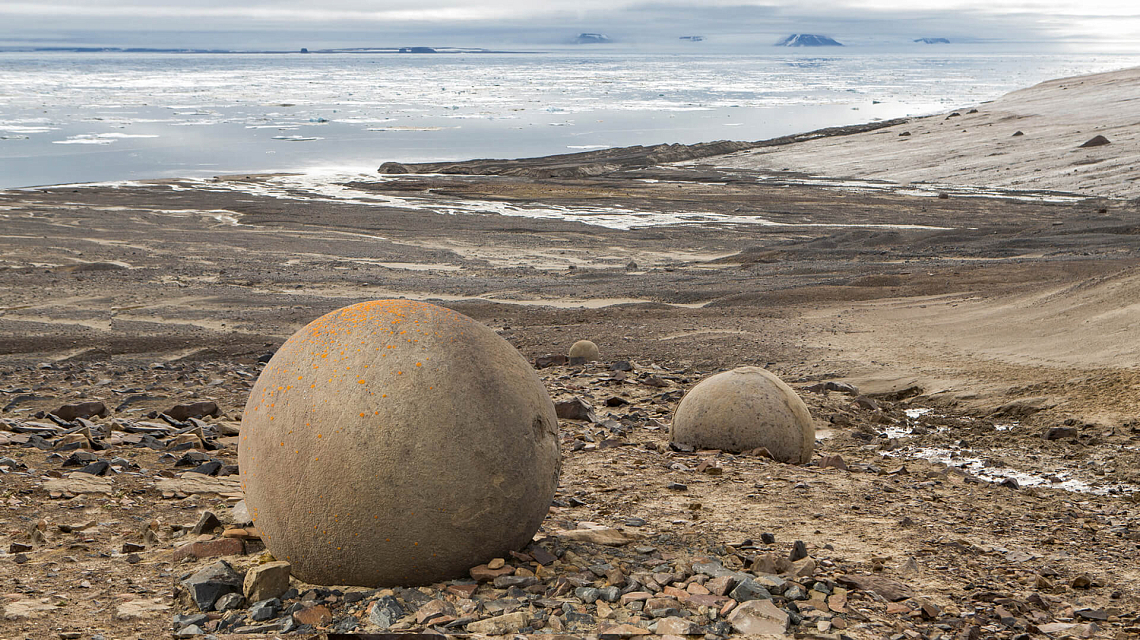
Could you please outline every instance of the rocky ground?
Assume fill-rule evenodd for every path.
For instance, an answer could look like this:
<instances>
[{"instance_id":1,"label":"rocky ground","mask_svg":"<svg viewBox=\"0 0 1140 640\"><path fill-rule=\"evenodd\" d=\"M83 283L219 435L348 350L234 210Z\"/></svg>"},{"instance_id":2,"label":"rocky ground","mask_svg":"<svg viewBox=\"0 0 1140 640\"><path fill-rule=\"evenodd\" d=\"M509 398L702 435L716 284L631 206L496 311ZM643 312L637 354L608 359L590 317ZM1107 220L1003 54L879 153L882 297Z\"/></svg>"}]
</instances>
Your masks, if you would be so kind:
<instances>
[{"instance_id":1,"label":"rocky ground","mask_svg":"<svg viewBox=\"0 0 1140 640\"><path fill-rule=\"evenodd\" d=\"M256 582L243 586L243 574L268 560L232 480L242 391L257 373L258 364L116 367L96 364L8 369L4 378L28 392L11 399L4 423L5 558L7 637L152 637L161 633L377 632L506 633L717 635L757 632L814 637L1124 637L1139 630L1135 566L1140 528L1133 496L1139 427L1049 426L1020 406L1006 408L1017 415L969 416L935 405L916 388L870 395L777 365L774 369L792 381L816 418L819 455L805 467L778 463L759 455L679 450L668 443L668 419L685 389L712 371L617 360L574 367L558 363L538 370L560 409L565 464L562 486L534 545L457 581L416 589L335 588L284 581L272 592ZM33 409L76 400L102 403L113 415L66 421L35 417ZM203 398L218 401L218 416L187 417L213 409Z\"/></svg>"},{"instance_id":2,"label":"rocky ground","mask_svg":"<svg viewBox=\"0 0 1140 640\"><path fill-rule=\"evenodd\" d=\"M229 176L213 180L0 192L0 488L1 638L150 638L170 634L405 632L722 636L747 633L842 638L1129 637L1140 632L1137 589L1140 381L1135 365L1138 204L1121 199L818 179L786 171L667 165L639 150L630 157L589 155L521 165L476 163L439 173L317 180L303 176ZM327 311L362 300L399 296L433 300L485 322L532 360L560 409L564 465L560 492L534 544L456 581L429 587L376 590L285 582L243 512L234 476L241 411L264 358L296 329ZM742 365L762 365L788 381L808 403L817 429L817 455L803 467L778 463L759 455L677 450L667 442L671 413L687 388L714 372ZM546 360L584 337L601 346L601 361L578 367Z\"/></svg>"}]
</instances>

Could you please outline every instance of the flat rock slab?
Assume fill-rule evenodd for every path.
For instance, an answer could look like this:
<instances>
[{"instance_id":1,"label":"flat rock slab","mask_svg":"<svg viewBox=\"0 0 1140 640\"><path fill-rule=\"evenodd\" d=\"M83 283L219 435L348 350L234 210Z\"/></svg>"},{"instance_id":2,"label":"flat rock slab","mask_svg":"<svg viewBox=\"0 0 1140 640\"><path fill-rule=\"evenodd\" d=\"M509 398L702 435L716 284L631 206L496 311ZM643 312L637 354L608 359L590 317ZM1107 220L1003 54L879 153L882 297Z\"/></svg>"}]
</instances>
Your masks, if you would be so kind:
<instances>
[{"instance_id":1,"label":"flat rock slab","mask_svg":"<svg viewBox=\"0 0 1140 640\"><path fill-rule=\"evenodd\" d=\"M470 633L493 635L502 635L516 632L527 624L528 620L527 615L521 611L508 614L502 615L470 623L466 626L466 630Z\"/></svg>"},{"instance_id":2,"label":"flat rock slab","mask_svg":"<svg viewBox=\"0 0 1140 640\"><path fill-rule=\"evenodd\" d=\"M244 544L241 539L233 538L223 538L215 540L199 541L184 545L176 549L173 554L173 561L178 562L187 557L191 557L199 559L237 555L244 555Z\"/></svg>"},{"instance_id":3,"label":"flat rock slab","mask_svg":"<svg viewBox=\"0 0 1140 640\"><path fill-rule=\"evenodd\" d=\"M118 605L116 612L116 617L120 619L135 618L145 618L158 616L167 613L170 609L170 603L163 598L151 598L149 599L132 599Z\"/></svg>"},{"instance_id":4,"label":"flat rock slab","mask_svg":"<svg viewBox=\"0 0 1140 640\"><path fill-rule=\"evenodd\" d=\"M568 540L614 546L621 546L639 539L635 535L615 529L604 528L600 529L578 529L555 532L556 536L564 540Z\"/></svg>"},{"instance_id":5,"label":"flat rock slab","mask_svg":"<svg viewBox=\"0 0 1140 640\"><path fill-rule=\"evenodd\" d=\"M49 603L47 599L24 599L17 594L9 594L3 602L3 619L11 620L21 618L35 618L45 616L50 612L54 611L57 607Z\"/></svg>"},{"instance_id":6,"label":"flat rock slab","mask_svg":"<svg viewBox=\"0 0 1140 640\"><path fill-rule=\"evenodd\" d=\"M789 615L769 600L751 600L736 607L726 619L738 633L750 636L761 635L767 635L782 636L787 631Z\"/></svg>"},{"instance_id":7,"label":"flat rock slab","mask_svg":"<svg viewBox=\"0 0 1140 640\"><path fill-rule=\"evenodd\" d=\"M873 591L889 601L895 602L914 597L914 592L910 587L898 581L879 576L843 575L836 580L848 587L866 591Z\"/></svg>"},{"instance_id":8,"label":"flat rock slab","mask_svg":"<svg viewBox=\"0 0 1140 640\"><path fill-rule=\"evenodd\" d=\"M103 493L110 494L112 490L112 482L111 478L95 476L88 474L75 474L70 477L47 480L44 484L44 489L49 492L58 492L75 494L92 493Z\"/></svg>"},{"instance_id":9,"label":"flat rock slab","mask_svg":"<svg viewBox=\"0 0 1140 640\"><path fill-rule=\"evenodd\" d=\"M187 472L179 478L156 478L156 488L163 492L167 491L186 494L217 494L240 500L243 496L240 486L240 482L236 476L214 477L191 472Z\"/></svg>"}]
</instances>

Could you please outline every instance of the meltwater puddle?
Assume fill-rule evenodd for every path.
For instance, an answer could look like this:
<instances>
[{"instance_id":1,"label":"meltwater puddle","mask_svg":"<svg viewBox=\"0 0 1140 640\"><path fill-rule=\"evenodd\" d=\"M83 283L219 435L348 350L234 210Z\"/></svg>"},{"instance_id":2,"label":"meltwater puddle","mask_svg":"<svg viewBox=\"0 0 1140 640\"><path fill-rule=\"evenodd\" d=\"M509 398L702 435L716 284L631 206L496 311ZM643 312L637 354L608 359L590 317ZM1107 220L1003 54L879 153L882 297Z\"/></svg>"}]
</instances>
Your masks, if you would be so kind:
<instances>
[{"instance_id":1,"label":"meltwater puddle","mask_svg":"<svg viewBox=\"0 0 1140 640\"><path fill-rule=\"evenodd\" d=\"M1140 485L1120 483L1095 483L1074 477L1070 470L1060 469L1048 476L990 464L973 449L955 444L943 447L906 445L904 440L920 435L949 432L949 427L930 425L917 425L910 422L928 415L937 416L931 408L911 408L904 411L908 419L905 426L889 426L882 430L888 438L903 441L902 446L880 453L884 458L903 459L921 459L959 469L983 481L998 484L1011 479L1016 481L1019 487L1040 486L1093 495L1128 495L1140 492ZM1021 425L1016 422L994 424L995 430L1001 432L1015 432Z\"/></svg>"},{"instance_id":2,"label":"meltwater puddle","mask_svg":"<svg viewBox=\"0 0 1140 640\"><path fill-rule=\"evenodd\" d=\"M442 215L466 215L475 214L569 221L618 230L685 225L749 225L786 228L855 228L901 230L950 230L954 227L907 224L777 222L758 215L734 215L705 211L651 211L619 206L609 207L514 203L437 197L425 198L387 195L351 187L349 183L362 181L383 182L387 179L370 172L355 173L315 171L310 173L262 175L250 180L183 178L166 181L118 181L57 185L50 187L89 188L165 187L177 190L227 191L277 199L388 207L430 212ZM308 139L294 136L278 136L285 141L304 141ZM432 177L436 174L405 174L400 177Z\"/></svg>"},{"instance_id":3,"label":"meltwater puddle","mask_svg":"<svg viewBox=\"0 0 1140 640\"><path fill-rule=\"evenodd\" d=\"M925 225L881 224L785 223L754 215L733 215L704 211L659 212L622 207L602 207L531 204L444 198L422 198L386 195L352 187L348 183L361 181L382 182L386 180L373 173L314 172L305 174L286 174L261 177L255 180L225 180L185 179L171 183L171 188L191 188L220 191L235 191L251 195L283 199L390 207L432 212L443 215L486 214L528 218L571 221L618 230L663 226L720 224L799 228L821 227L828 228L868 228L906 230L947 230L952 228ZM408 174L403 176L430 177L434 174Z\"/></svg>"}]
</instances>

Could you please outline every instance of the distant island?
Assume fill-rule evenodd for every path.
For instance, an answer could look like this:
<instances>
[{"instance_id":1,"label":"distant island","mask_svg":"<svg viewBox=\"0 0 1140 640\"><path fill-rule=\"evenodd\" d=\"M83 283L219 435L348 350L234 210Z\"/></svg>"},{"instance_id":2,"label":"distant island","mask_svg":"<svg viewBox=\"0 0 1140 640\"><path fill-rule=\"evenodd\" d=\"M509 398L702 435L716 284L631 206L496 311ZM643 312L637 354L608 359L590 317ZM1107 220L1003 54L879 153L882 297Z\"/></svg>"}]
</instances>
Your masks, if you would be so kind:
<instances>
[{"instance_id":1,"label":"distant island","mask_svg":"<svg viewBox=\"0 0 1140 640\"><path fill-rule=\"evenodd\" d=\"M774 46L797 47L844 46L839 42L826 36L811 34L792 34L778 42Z\"/></svg>"},{"instance_id":2,"label":"distant island","mask_svg":"<svg viewBox=\"0 0 1140 640\"><path fill-rule=\"evenodd\" d=\"M429 47L424 47L401 47L398 52L401 53L437 53L436 49Z\"/></svg>"},{"instance_id":3,"label":"distant island","mask_svg":"<svg viewBox=\"0 0 1140 640\"><path fill-rule=\"evenodd\" d=\"M600 33L581 33L572 41L576 44L588 44L611 43L612 41L608 36Z\"/></svg>"},{"instance_id":4,"label":"distant island","mask_svg":"<svg viewBox=\"0 0 1140 640\"><path fill-rule=\"evenodd\" d=\"M948 44L951 42L945 38L933 38L925 37L923 38L915 39L914 41L915 43L936 44Z\"/></svg>"},{"instance_id":5,"label":"distant island","mask_svg":"<svg viewBox=\"0 0 1140 640\"><path fill-rule=\"evenodd\" d=\"M678 39L682 40L694 42L699 42L704 40L705 38L704 36L694 35L689 36L682 36Z\"/></svg>"}]
</instances>

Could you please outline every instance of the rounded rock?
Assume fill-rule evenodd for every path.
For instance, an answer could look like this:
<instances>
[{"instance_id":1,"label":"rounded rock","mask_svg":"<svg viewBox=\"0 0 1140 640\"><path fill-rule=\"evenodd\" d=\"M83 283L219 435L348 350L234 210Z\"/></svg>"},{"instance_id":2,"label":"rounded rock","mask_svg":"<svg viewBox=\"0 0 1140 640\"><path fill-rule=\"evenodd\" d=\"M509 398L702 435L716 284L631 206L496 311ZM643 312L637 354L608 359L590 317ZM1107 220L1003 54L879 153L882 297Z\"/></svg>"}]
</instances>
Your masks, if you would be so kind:
<instances>
[{"instance_id":1,"label":"rounded rock","mask_svg":"<svg viewBox=\"0 0 1140 640\"><path fill-rule=\"evenodd\" d=\"M587 340L579 340L572 345L567 356L573 361L583 362L596 361L600 359L600 353L598 347L594 342Z\"/></svg>"},{"instance_id":2,"label":"rounded rock","mask_svg":"<svg viewBox=\"0 0 1140 640\"><path fill-rule=\"evenodd\" d=\"M681 400L674 414L670 434L671 442L700 448L739 452L765 447L775 460L802 465L811 459L814 443L814 426L808 408L794 391L773 374L759 367L741 367L711 376L694 386Z\"/></svg>"},{"instance_id":3,"label":"rounded rock","mask_svg":"<svg viewBox=\"0 0 1140 640\"><path fill-rule=\"evenodd\" d=\"M543 521L555 492L560 466L557 416L548 393L526 359L491 329L461 314L431 304L404 300L382 300L355 304L320 317L290 337L269 362L252 389L243 416L239 451L240 479L252 518L273 556L291 563L292 575L307 583L370 586L423 585L463 576L472 567L526 546Z\"/></svg>"}]
</instances>

